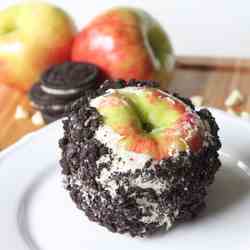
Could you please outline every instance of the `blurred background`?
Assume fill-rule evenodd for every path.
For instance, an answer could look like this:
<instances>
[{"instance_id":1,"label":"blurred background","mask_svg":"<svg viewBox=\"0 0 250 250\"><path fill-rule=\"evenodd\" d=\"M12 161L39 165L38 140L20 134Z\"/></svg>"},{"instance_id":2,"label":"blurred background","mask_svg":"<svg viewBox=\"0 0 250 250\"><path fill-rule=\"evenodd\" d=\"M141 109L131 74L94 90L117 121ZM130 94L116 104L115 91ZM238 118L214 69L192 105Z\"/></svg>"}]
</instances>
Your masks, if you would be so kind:
<instances>
[{"instance_id":1,"label":"blurred background","mask_svg":"<svg viewBox=\"0 0 250 250\"><path fill-rule=\"evenodd\" d=\"M76 21L78 26L81 27L102 10L118 5L128 5L141 7L148 11L162 23L170 35L176 52L183 55L227 56L234 57L250 57L250 34L249 30L250 24L250 17L249 12L250 6L250 2L245 0L219 0L221 1L213 0L208 1L200 0L191 0L187 1L179 0L170 1L150 0L107 0L103 1L99 0L84 1L64 0L50 0L50 2L60 6L65 9L73 16ZM0 0L0 9L19 1L13 0Z\"/></svg>"}]
</instances>

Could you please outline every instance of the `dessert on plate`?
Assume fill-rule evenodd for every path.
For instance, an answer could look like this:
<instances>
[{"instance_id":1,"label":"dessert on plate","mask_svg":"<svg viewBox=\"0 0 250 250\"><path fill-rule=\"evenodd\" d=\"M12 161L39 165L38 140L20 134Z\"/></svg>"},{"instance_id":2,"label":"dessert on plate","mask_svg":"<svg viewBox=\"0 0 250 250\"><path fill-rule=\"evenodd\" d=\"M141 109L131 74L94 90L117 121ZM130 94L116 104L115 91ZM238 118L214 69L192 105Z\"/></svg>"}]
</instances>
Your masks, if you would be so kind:
<instances>
[{"instance_id":1,"label":"dessert on plate","mask_svg":"<svg viewBox=\"0 0 250 250\"><path fill-rule=\"evenodd\" d=\"M96 91L90 91L71 106L67 118L63 121L64 127L64 135L59 144L62 150L61 165L66 188L79 209L83 210L89 219L96 222L114 232L129 233L133 236L142 236L149 235L163 228L170 229L176 222L193 218L204 208L208 187L213 182L216 172L220 166L218 151L221 145L218 135L218 127L213 117L207 109L196 111L190 100L161 90L151 81L141 81L131 80L127 82L120 80L115 81L105 81Z\"/></svg>"}]
</instances>

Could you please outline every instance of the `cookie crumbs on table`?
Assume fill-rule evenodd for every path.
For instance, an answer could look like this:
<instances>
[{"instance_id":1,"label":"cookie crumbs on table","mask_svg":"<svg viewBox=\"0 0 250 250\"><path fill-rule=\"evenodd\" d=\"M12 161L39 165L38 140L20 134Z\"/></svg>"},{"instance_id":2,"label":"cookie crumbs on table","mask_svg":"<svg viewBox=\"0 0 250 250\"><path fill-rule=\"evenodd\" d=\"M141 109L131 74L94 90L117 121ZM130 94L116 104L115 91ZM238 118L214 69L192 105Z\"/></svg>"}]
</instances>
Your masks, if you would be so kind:
<instances>
[{"instance_id":1,"label":"cookie crumbs on table","mask_svg":"<svg viewBox=\"0 0 250 250\"><path fill-rule=\"evenodd\" d=\"M20 105L17 105L14 117L15 117L16 120L24 119L28 119L29 117L29 112Z\"/></svg>"},{"instance_id":2,"label":"cookie crumbs on table","mask_svg":"<svg viewBox=\"0 0 250 250\"><path fill-rule=\"evenodd\" d=\"M224 103L226 107L234 107L243 103L244 99L244 97L240 91L239 89L234 89L230 94L225 101L225 103Z\"/></svg>"},{"instance_id":3,"label":"cookie crumbs on table","mask_svg":"<svg viewBox=\"0 0 250 250\"><path fill-rule=\"evenodd\" d=\"M45 125L45 122L42 115L40 111L37 111L32 117L31 119L33 124L37 126L41 126Z\"/></svg>"},{"instance_id":4,"label":"cookie crumbs on table","mask_svg":"<svg viewBox=\"0 0 250 250\"><path fill-rule=\"evenodd\" d=\"M197 107L199 107L203 105L204 99L202 96L198 95L193 95L195 96L191 96L190 98L193 104Z\"/></svg>"}]
</instances>

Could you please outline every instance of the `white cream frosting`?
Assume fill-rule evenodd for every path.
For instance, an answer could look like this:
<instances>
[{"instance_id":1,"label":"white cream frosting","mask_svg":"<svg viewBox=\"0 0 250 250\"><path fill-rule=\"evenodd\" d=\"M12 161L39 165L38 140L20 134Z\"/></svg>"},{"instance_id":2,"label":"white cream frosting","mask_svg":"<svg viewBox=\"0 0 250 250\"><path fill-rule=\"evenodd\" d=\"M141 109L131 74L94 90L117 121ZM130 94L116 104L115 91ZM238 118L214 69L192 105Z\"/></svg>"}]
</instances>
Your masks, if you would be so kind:
<instances>
[{"instance_id":1,"label":"white cream frosting","mask_svg":"<svg viewBox=\"0 0 250 250\"><path fill-rule=\"evenodd\" d=\"M134 152L128 151L119 145L119 141L121 138L121 136L113 131L110 127L104 125L104 126L99 127L95 134L95 138L105 144L108 148L112 150L112 158L113 156L112 164L109 170L105 168L101 171L99 178L98 177L97 182L101 183L110 193L110 194L114 199L117 194L118 185L116 181L113 179L112 174L117 173L125 173L129 171L134 172L138 169L142 170L145 166L146 162L152 158L148 155L144 154L139 154ZM152 215L142 217L142 221L146 223L150 223L155 222L161 225L166 224L167 229L172 225L171 220L167 213L164 213L164 215L159 216L159 208L156 208L157 204L144 199L143 202L138 200L138 205L143 209L150 208ZM164 180L157 178L145 182L140 174L137 178L130 180L130 185L139 187L143 189L151 188L158 194L162 193L170 185ZM97 168L101 163L110 162L110 155L103 155L97 162ZM157 161L152 161L151 167L153 168Z\"/></svg>"}]
</instances>

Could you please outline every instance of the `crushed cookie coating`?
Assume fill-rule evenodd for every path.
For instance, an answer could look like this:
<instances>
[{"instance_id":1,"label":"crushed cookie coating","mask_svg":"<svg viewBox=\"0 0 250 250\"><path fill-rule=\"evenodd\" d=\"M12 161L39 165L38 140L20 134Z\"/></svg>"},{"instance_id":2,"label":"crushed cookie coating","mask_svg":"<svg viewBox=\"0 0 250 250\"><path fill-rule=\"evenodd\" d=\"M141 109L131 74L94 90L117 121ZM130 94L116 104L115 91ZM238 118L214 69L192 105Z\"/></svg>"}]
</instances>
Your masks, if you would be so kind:
<instances>
[{"instance_id":1,"label":"crushed cookie coating","mask_svg":"<svg viewBox=\"0 0 250 250\"><path fill-rule=\"evenodd\" d=\"M107 80L96 90L91 90L69 107L69 116L63 121L64 137L58 142L62 152L60 163L64 179L65 187L78 208L84 211L89 220L96 222L105 227L112 232L123 233L128 233L132 236L145 236L150 235L163 228L169 229L174 223L191 219L197 216L205 206L205 199L208 187L213 183L215 175L221 164L217 152L221 146L218 134L219 128L211 114L208 110L204 109L196 112L207 127L207 144L198 153L186 152L158 161L150 158L141 168L124 171L112 171L114 156L110 148L95 138L95 133L103 124L102 118L96 109L90 106L90 100L95 97L104 94L106 90L131 86L146 86L155 87L159 86L154 81L120 80ZM110 179L116 188L114 194L100 178L106 173L110 174ZM195 110L195 108L189 99L181 97L177 94L173 95ZM149 185L155 181L162 183L161 190L156 190ZM116 163L122 164L124 160L121 156Z\"/></svg>"}]
</instances>

